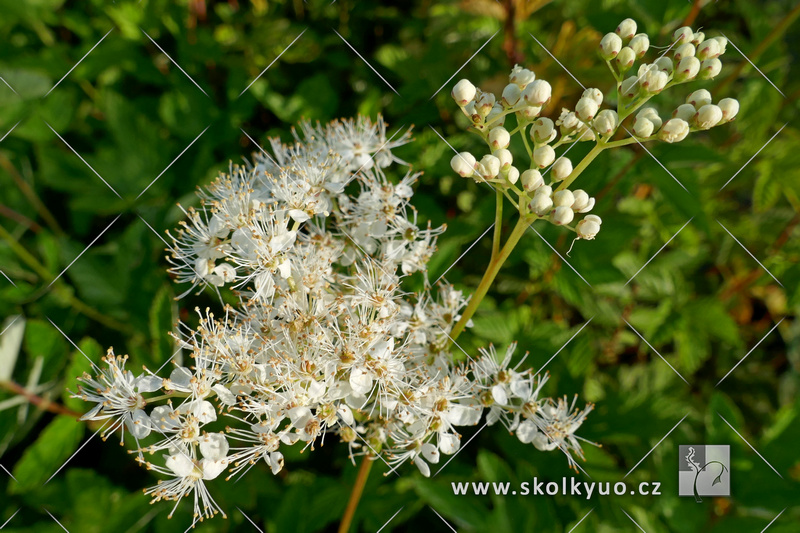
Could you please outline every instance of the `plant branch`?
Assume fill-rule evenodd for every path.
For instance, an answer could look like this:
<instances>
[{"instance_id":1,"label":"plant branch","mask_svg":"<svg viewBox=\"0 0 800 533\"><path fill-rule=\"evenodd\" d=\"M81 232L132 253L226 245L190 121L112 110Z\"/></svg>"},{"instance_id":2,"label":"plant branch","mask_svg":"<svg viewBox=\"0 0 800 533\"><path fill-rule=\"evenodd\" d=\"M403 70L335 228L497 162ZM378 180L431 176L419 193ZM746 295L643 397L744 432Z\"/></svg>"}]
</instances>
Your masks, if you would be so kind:
<instances>
[{"instance_id":1,"label":"plant branch","mask_svg":"<svg viewBox=\"0 0 800 533\"><path fill-rule=\"evenodd\" d=\"M348 503L338 529L338 533L348 533L357 508L369 475L373 461L368 456L364 456L360 465L356 479L351 491Z\"/></svg>"}]
</instances>

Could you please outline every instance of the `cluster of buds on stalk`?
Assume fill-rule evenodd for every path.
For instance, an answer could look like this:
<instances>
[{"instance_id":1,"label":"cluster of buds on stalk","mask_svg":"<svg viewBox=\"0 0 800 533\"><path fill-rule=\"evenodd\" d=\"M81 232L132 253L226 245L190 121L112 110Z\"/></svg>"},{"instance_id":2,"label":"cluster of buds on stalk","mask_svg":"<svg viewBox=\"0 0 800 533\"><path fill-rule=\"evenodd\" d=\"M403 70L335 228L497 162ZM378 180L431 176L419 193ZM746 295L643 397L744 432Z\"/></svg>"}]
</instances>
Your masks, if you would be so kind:
<instances>
[{"instance_id":1,"label":"cluster of buds on stalk","mask_svg":"<svg viewBox=\"0 0 800 533\"><path fill-rule=\"evenodd\" d=\"M534 72L518 65L514 67L500 97L483 91L468 80L462 79L453 87L451 95L471 123L470 130L482 137L490 151L479 159L468 151L457 153L451 160L451 168L460 176L491 185L517 208L521 217L531 222L542 219L576 232L576 239L593 240L602 226L600 217L589 213L596 201L585 190L569 188L596 156L604 149L658 139L670 143L682 141L690 132L704 130L730 122L738 114L739 104L735 99L725 98L714 104L710 92L704 89L696 90L667 119L662 119L656 107L642 107L654 96L671 87L697 80L711 79L720 73L722 65L719 58L725 51L727 39L721 36L706 39L704 33L684 27L674 31L673 42L651 63L643 62L650 48L650 39L646 33L637 33L637 23L627 18L612 32L605 35L599 43L599 55L607 64L616 82L615 108L604 108L608 97L598 88L587 88L572 110L563 108L555 120L540 115L551 99L551 84L535 77ZM595 146L582 161L574 165L567 154L576 142L594 142ZM520 134L528 157L520 163L509 149L514 134ZM516 118L513 127L506 127L505 120L512 115ZM622 122L636 112L629 129ZM635 75L625 76L639 61ZM627 137L617 138L619 131L628 133ZM560 156L556 150L563 146L567 146Z\"/></svg>"}]
</instances>

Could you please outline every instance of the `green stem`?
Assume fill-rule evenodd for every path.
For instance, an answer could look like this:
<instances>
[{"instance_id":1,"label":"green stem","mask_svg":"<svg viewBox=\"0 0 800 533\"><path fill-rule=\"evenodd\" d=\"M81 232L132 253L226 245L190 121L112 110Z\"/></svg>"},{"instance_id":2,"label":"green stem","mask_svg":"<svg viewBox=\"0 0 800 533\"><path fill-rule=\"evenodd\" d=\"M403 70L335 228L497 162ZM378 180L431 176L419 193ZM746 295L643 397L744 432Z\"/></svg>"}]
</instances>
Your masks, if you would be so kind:
<instances>
[{"instance_id":1,"label":"green stem","mask_svg":"<svg viewBox=\"0 0 800 533\"><path fill-rule=\"evenodd\" d=\"M534 220L527 217L520 217L505 244L499 252L497 256L492 258L481 281L460 318L451 331L448 346L462 333L465 328L467 323L472 317L485 296L504 263L507 259L526 230Z\"/></svg>"},{"instance_id":2,"label":"green stem","mask_svg":"<svg viewBox=\"0 0 800 533\"><path fill-rule=\"evenodd\" d=\"M604 148L612 148L624 146L632 144L639 142L640 143L647 142L658 139L658 134L649 137L638 139L638 140L634 137L630 137L616 141L608 142L604 144Z\"/></svg>"},{"instance_id":3,"label":"green stem","mask_svg":"<svg viewBox=\"0 0 800 533\"><path fill-rule=\"evenodd\" d=\"M575 167L570 175L558 186L557 190L562 190L570 186L575 180L588 166L609 144L598 142L579 164Z\"/></svg>"},{"instance_id":4,"label":"green stem","mask_svg":"<svg viewBox=\"0 0 800 533\"><path fill-rule=\"evenodd\" d=\"M496 197L496 207L495 220L493 232L493 237L491 257L493 259L496 257L500 249L502 220L503 200L503 194L501 190L497 188Z\"/></svg>"}]
</instances>

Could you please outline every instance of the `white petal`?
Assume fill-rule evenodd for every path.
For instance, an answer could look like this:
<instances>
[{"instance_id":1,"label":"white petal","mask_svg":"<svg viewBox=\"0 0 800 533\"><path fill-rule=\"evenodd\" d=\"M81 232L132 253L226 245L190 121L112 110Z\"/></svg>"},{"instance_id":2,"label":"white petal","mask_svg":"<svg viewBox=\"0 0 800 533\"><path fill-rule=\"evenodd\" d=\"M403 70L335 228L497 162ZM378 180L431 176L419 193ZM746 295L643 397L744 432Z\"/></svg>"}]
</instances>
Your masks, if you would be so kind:
<instances>
[{"instance_id":1,"label":"white petal","mask_svg":"<svg viewBox=\"0 0 800 533\"><path fill-rule=\"evenodd\" d=\"M491 390L492 396L495 402L501 405L506 405L508 400L506 392L504 386L500 385L494 385Z\"/></svg>"},{"instance_id":2,"label":"white petal","mask_svg":"<svg viewBox=\"0 0 800 533\"><path fill-rule=\"evenodd\" d=\"M482 409L479 405L471 406L466 406L457 404L453 404L448 410L446 414L446 418L451 424L459 426L474 425L479 422L482 413Z\"/></svg>"},{"instance_id":3,"label":"white petal","mask_svg":"<svg viewBox=\"0 0 800 533\"><path fill-rule=\"evenodd\" d=\"M186 367L177 367L171 371L169 379L173 386L182 388L187 389L189 388L191 379L193 376L192 372Z\"/></svg>"},{"instance_id":4,"label":"white petal","mask_svg":"<svg viewBox=\"0 0 800 533\"><path fill-rule=\"evenodd\" d=\"M177 454L169 456L166 461L166 466L171 470L179 477L188 477L193 471L195 467L194 462L186 455L182 453L177 453Z\"/></svg>"},{"instance_id":5,"label":"white petal","mask_svg":"<svg viewBox=\"0 0 800 533\"><path fill-rule=\"evenodd\" d=\"M441 452L447 455L451 455L459 449L460 445L460 440L457 435L449 433L443 433L439 435L439 448Z\"/></svg>"},{"instance_id":6,"label":"white petal","mask_svg":"<svg viewBox=\"0 0 800 533\"><path fill-rule=\"evenodd\" d=\"M218 461L226 457L229 449L229 445L225 436L221 433L208 433L203 436L200 443L200 451L204 458L213 461Z\"/></svg>"},{"instance_id":7,"label":"white petal","mask_svg":"<svg viewBox=\"0 0 800 533\"><path fill-rule=\"evenodd\" d=\"M359 396L367 394L372 388L373 380L371 374L360 368L355 368L351 370L349 382L354 392Z\"/></svg>"},{"instance_id":8,"label":"white petal","mask_svg":"<svg viewBox=\"0 0 800 533\"><path fill-rule=\"evenodd\" d=\"M532 442L535 447L541 451L552 451L558 447L558 443L549 440L545 435L540 433L533 438Z\"/></svg>"},{"instance_id":9,"label":"white petal","mask_svg":"<svg viewBox=\"0 0 800 533\"><path fill-rule=\"evenodd\" d=\"M269 456L269 463L273 474L277 474L283 468L284 464L284 458L281 453L276 451L277 452L271 452Z\"/></svg>"},{"instance_id":10,"label":"white petal","mask_svg":"<svg viewBox=\"0 0 800 533\"><path fill-rule=\"evenodd\" d=\"M430 469L427 463L419 456L416 456L413 461L420 471L424 477L430 477Z\"/></svg>"},{"instance_id":11,"label":"white petal","mask_svg":"<svg viewBox=\"0 0 800 533\"><path fill-rule=\"evenodd\" d=\"M128 429L135 438L140 439L149 435L151 431L151 421L147 414L141 409L137 409L130 415L132 416L126 418L125 422Z\"/></svg>"},{"instance_id":12,"label":"white petal","mask_svg":"<svg viewBox=\"0 0 800 533\"><path fill-rule=\"evenodd\" d=\"M310 409L307 407L300 406L289 410L289 416L291 420L294 427L299 429L305 427L307 423L313 416Z\"/></svg>"},{"instance_id":13,"label":"white petal","mask_svg":"<svg viewBox=\"0 0 800 533\"><path fill-rule=\"evenodd\" d=\"M434 464L438 463L440 458L439 451L433 444L429 443L424 443L421 447L420 453L427 461Z\"/></svg>"},{"instance_id":14,"label":"white petal","mask_svg":"<svg viewBox=\"0 0 800 533\"><path fill-rule=\"evenodd\" d=\"M163 379L157 376L143 374L136 378L136 388L139 393L146 393L158 391L162 387Z\"/></svg>"},{"instance_id":15,"label":"white petal","mask_svg":"<svg viewBox=\"0 0 800 533\"><path fill-rule=\"evenodd\" d=\"M521 423L517 429L517 436L521 442L526 444L532 442L535 437L537 436L538 430L534 423L529 420L526 420Z\"/></svg>"},{"instance_id":16,"label":"white petal","mask_svg":"<svg viewBox=\"0 0 800 533\"><path fill-rule=\"evenodd\" d=\"M297 222L302 223L309 219L310 217L306 212L298 209L291 209L287 212L291 218Z\"/></svg>"},{"instance_id":17,"label":"white petal","mask_svg":"<svg viewBox=\"0 0 800 533\"><path fill-rule=\"evenodd\" d=\"M354 418L351 410L349 406L342 404L340 404L337 411L342 420L346 425L351 426L354 424Z\"/></svg>"},{"instance_id":18,"label":"white petal","mask_svg":"<svg viewBox=\"0 0 800 533\"><path fill-rule=\"evenodd\" d=\"M231 391L221 384L213 385L212 389L217 395L220 400L224 405L231 406L236 404L236 397Z\"/></svg>"},{"instance_id":19,"label":"white petal","mask_svg":"<svg viewBox=\"0 0 800 533\"><path fill-rule=\"evenodd\" d=\"M210 480L216 478L224 471L228 464L228 461L223 459L222 460L214 461L207 459L200 460L200 467L202 470L202 478L205 480Z\"/></svg>"},{"instance_id":20,"label":"white petal","mask_svg":"<svg viewBox=\"0 0 800 533\"><path fill-rule=\"evenodd\" d=\"M180 424L176 415L172 408L166 405L162 405L154 408L151 412L150 418L153 426L162 431L179 427Z\"/></svg>"}]
</instances>

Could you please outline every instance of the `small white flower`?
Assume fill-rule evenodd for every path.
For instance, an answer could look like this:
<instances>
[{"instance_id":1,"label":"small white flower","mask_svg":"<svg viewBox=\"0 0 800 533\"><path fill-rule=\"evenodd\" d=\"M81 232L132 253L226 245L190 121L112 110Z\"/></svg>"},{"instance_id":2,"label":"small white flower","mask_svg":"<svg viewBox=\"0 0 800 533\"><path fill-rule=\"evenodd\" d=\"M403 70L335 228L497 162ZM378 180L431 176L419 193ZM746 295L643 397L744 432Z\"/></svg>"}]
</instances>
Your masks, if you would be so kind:
<instances>
[{"instance_id":1,"label":"small white flower","mask_svg":"<svg viewBox=\"0 0 800 533\"><path fill-rule=\"evenodd\" d=\"M650 44L649 37L644 33L639 33L634 36L630 42L628 46L635 52L637 58L641 59L645 55L649 48Z\"/></svg>"},{"instance_id":2,"label":"small white flower","mask_svg":"<svg viewBox=\"0 0 800 533\"><path fill-rule=\"evenodd\" d=\"M522 172L521 179L522 185L525 191L530 192L535 190L544 185L544 181L542 176L539 170L535 169L530 169Z\"/></svg>"},{"instance_id":3,"label":"small white flower","mask_svg":"<svg viewBox=\"0 0 800 533\"><path fill-rule=\"evenodd\" d=\"M689 27L684 26L674 31L672 40L676 42L676 46L681 44L688 43L692 41L694 37L694 31Z\"/></svg>"},{"instance_id":4,"label":"small white flower","mask_svg":"<svg viewBox=\"0 0 800 533\"><path fill-rule=\"evenodd\" d=\"M576 230L579 238L586 240L593 240L599 231L602 223L600 217L593 215L588 215L576 225Z\"/></svg>"},{"instance_id":5,"label":"small white flower","mask_svg":"<svg viewBox=\"0 0 800 533\"><path fill-rule=\"evenodd\" d=\"M695 122L698 128L703 129L708 129L717 125L722 120L723 116L722 110L718 105L708 104L699 109L695 118Z\"/></svg>"},{"instance_id":6,"label":"small white flower","mask_svg":"<svg viewBox=\"0 0 800 533\"><path fill-rule=\"evenodd\" d=\"M575 201L575 197L572 191L566 189L555 192L553 195L553 203L555 207L571 207Z\"/></svg>"},{"instance_id":7,"label":"small white flower","mask_svg":"<svg viewBox=\"0 0 800 533\"><path fill-rule=\"evenodd\" d=\"M607 33L601 40L599 45L601 57L606 60L614 59L620 51L623 45L622 39L615 33Z\"/></svg>"},{"instance_id":8,"label":"small white flower","mask_svg":"<svg viewBox=\"0 0 800 533\"><path fill-rule=\"evenodd\" d=\"M589 88L584 90L582 94L581 98L588 98L594 101L598 106L602 105L603 101L603 93L599 89L595 88Z\"/></svg>"},{"instance_id":9,"label":"small white flower","mask_svg":"<svg viewBox=\"0 0 800 533\"><path fill-rule=\"evenodd\" d=\"M556 133L554 124L551 119L544 117L535 121L532 126L530 132L531 137L535 144L540 144L548 143L555 139Z\"/></svg>"},{"instance_id":10,"label":"small white flower","mask_svg":"<svg viewBox=\"0 0 800 533\"><path fill-rule=\"evenodd\" d=\"M723 118L720 122L720 124L728 122L734 119L737 114L739 110L739 103L736 99L730 98L725 98L719 101L718 105L721 110L723 114Z\"/></svg>"},{"instance_id":11,"label":"small white flower","mask_svg":"<svg viewBox=\"0 0 800 533\"><path fill-rule=\"evenodd\" d=\"M565 225L570 223L574 218L574 211L569 207L563 206L561 207L557 207L552 211L551 218L551 222L556 225Z\"/></svg>"},{"instance_id":12,"label":"small white flower","mask_svg":"<svg viewBox=\"0 0 800 533\"><path fill-rule=\"evenodd\" d=\"M700 89L695 91L688 96L685 102L691 104L697 109L712 103L712 96L708 90L704 89Z\"/></svg>"},{"instance_id":13,"label":"small white flower","mask_svg":"<svg viewBox=\"0 0 800 533\"><path fill-rule=\"evenodd\" d=\"M571 162L568 158L564 157L559 157L553 164L551 171L551 175L553 176L553 180L558 181L562 181L568 177L572 173L573 167Z\"/></svg>"},{"instance_id":14,"label":"small white flower","mask_svg":"<svg viewBox=\"0 0 800 533\"><path fill-rule=\"evenodd\" d=\"M711 59L719 57L720 53L720 44L716 39L711 39L704 42L698 46L697 51L697 56L699 60Z\"/></svg>"},{"instance_id":15,"label":"small white flower","mask_svg":"<svg viewBox=\"0 0 800 533\"><path fill-rule=\"evenodd\" d=\"M550 145L544 145L537 148L533 150L533 160L536 165L540 168L544 168L552 164L555 159L555 151Z\"/></svg>"},{"instance_id":16,"label":"small white flower","mask_svg":"<svg viewBox=\"0 0 800 533\"><path fill-rule=\"evenodd\" d=\"M636 59L636 55L635 51L631 48L626 46L622 48L616 57L615 61L620 72L623 73L627 72L634 64Z\"/></svg>"},{"instance_id":17,"label":"small white flower","mask_svg":"<svg viewBox=\"0 0 800 533\"><path fill-rule=\"evenodd\" d=\"M515 65L509 77L509 82L523 88L535 80L535 74L531 71L527 69L523 68L518 65Z\"/></svg>"},{"instance_id":18,"label":"small white flower","mask_svg":"<svg viewBox=\"0 0 800 533\"><path fill-rule=\"evenodd\" d=\"M675 49L674 56L674 61L679 62L683 59L689 57L694 57L696 54L696 50L694 45L690 43L684 43L679 46Z\"/></svg>"},{"instance_id":19,"label":"small white flower","mask_svg":"<svg viewBox=\"0 0 800 533\"><path fill-rule=\"evenodd\" d=\"M526 86L522 93L522 97L529 106L543 106L549 101L552 93L552 89L550 84L543 80L536 80Z\"/></svg>"},{"instance_id":20,"label":"small white flower","mask_svg":"<svg viewBox=\"0 0 800 533\"><path fill-rule=\"evenodd\" d=\"M680 81L691 80L697 76L701 68L701 62L697 57L689 56L681 59L675 71L675 78Z\"/></svg>"},{"instance_id":21,"label":"small white flower","mask_svg":"<svg viewBox=\"0 0 800 533\"><path fill-rule=\"evenodd\" d=\"M615 31L615 33L625 40L630 39L636 34L637 26L636 22L630 18L626 18L619 24Z\"/></svg>"},{"instance_id":22,"label":"small white flower","mask_svg":"<svg viewBox=\"0 0 800 533\"><path fill-rule=\"evenodd\" d=\"M698 75L701 79L712 79L717 76L721 72L722 64L720 60L716 58L707 59L702 62L700 66L700 71Z\"/></svg>"},{"instance_id":23,"label":"small white flower","mask_svg":"<svg viewBox=\"0 0 800 533\"><path fill-rule=\"evenodd\" d=\"M539 194L537 189L537 192L534 196L529 205L531 211L539 216L544 216L550 212L553 206L553 202L549 195L550 194ZM539 189L540 191L544 186Z\"/></svg>"},{"instance_id":24,"label":"small white flower","mask_svg":"<svg viewBox=\"0 0 800 533\"><path fill-rule=\"evenodd\" d=\"M454 87L451 93L451 95L459 106L464 106L469 102L473 100L476 94L476 87L468 80L462 78Z\"/></svg>"},{"instance_id":25,"label":"small white flower","mask_svg":"<svg viewBox=\"0 0 800 533\"><path fill-rule=\"evenodd\" d=\"M593 121L593 125L596 131L602 135L610 136L616 129L618 125L618 116L615 110L606 109L599 112Z\"/></svg>"},{"instance_id":26,"label":"small white flower","mask_svg":"<svg viewBox=\"0 0 800 533\"><path fill-rule=\"evenodd\" d=\"M576 116L581 120L585 122L590 122L594 117L598 110L598 105L593 98L582 97L578 102L575 109Z\"/></svg>"},{"instance_id":27,"label":"small white flower","mask_svg":"<svg viewBox=\"0 0 800 533\"><path fill-rule=\"evenodd\" d=\"M488 139L491 146L493 150L502 149L509 147L510 142L510 134L505 128L501 127L494 127L489 132Z\"/></svg>"},{"instance_id":28,"label":"small white flower","mask_svg":"<svg viewBox=\"0 0 800 533\"><path fill-rule=\"evenodd\" d=\"M691 104L681 104L672 114L672 118L678 118L684 120L688 122L694 117L697 112L696 108Z\"/></svg>"},{"instance_id":29,"label":"small white flower","mask_svg":"<svg viewBox=\"0 0 800 533\"><path fill-rule=\"evenodd\" d=\"M450 164L454 172L465 178L470 177L474 174L476 161L475 157L468 152L461 152L452 157Z\"/></svg>"},{"instance_id":30,"label":"small white flower","mask_svg":"<svg viewBox=\"0 0 800 533\"><path fill-rule=\"evenodd\" d=\"M509 83L504 89L502 93L502 101L504 105L508 107L512 107L516 105L520 100L522 91L519 85L513 83Z\"/></svg>"},{"instance_id":31,"label":"small white flower","mask_svg":"<svg viewBox=\"0 0 800 533\"><path fill-rule=\"evenodd\" d=\"M659 138L665 142L672 143L682 141L689 134L689 125L684 119L674 118L665 123L659 132Z\"/></svg>"}]
</instances>

